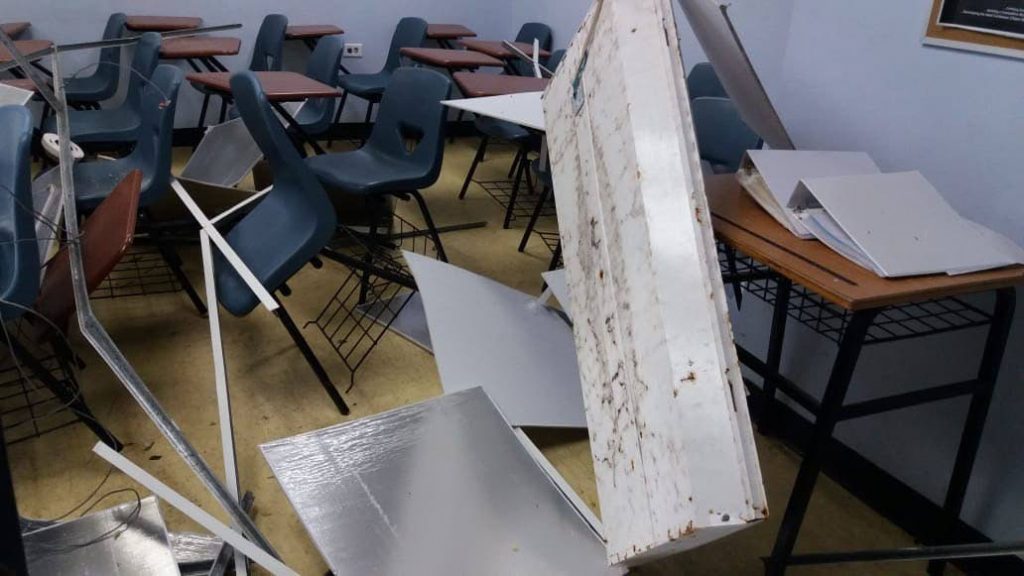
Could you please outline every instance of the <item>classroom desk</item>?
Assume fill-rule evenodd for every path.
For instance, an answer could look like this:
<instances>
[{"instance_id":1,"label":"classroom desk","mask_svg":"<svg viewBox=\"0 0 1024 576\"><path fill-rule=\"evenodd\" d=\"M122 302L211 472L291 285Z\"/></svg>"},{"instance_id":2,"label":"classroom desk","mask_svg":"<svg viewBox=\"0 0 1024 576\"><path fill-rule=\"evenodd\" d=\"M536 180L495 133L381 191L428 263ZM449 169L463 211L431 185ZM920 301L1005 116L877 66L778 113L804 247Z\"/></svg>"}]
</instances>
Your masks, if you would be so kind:
<instances>
[{"instance_id":1,"label":"classroom desk","mask_svg":"<svg viewBox=\"0 0 1024 576\"><path fill-rule=\"evenodd\" d=\"M0 84L3 84L31 92L38 93L38 89L33 81L27 78L16 78L14 79L0 79Z\"/></svg>"},{"instance_id":2,"label":"classroom desk","mask_svg":"<svg viewBox=\"0 0 1024 576\"><path fill-rule=\"evenodd\" d=\"M314 51L319 40L325 37L344 34L344 30L338 26L330 25L294 25L287 27L285 37L289 41L297 40L301 41L311 52ZM339 64L339 67L343 73L348 74L351 72L342 64Z\"/></svg>"},{"instance_id":3,"label":"classroom desk","mask_svg":"<svg viewBox=\"0 0 1024 576\"><path fill-rule=\"evenodd\" d=\"M948 536L960 514L1015 312L1016 286L1024 282L1024 266L952 277L944 275L886 280L842 257L819 242L801 240L789 233L747 196L732 174L705 178L716 237L726 248L724 279L771 304L774 310L766 358L762 359L737 344L738 355L745 366L764 379L763 391L752 390L753 395L763 397L764 408L759 416L763 429L770 431L776 406L775 393L782 392L814 416L813 430L765 573L771 576L784 574L788 566L822 563L827 559L792 554L825 454L839 422L967 395L972 398L944 503L947 526L937 527ZM976 379L850 404L844 402L863 346L988 326L986 344ZM787 320L792 318L837 343L839 349L822 400L817 400L779 372ZM963 300L959 297L994 291L995 301L991 313Z\"/></svg>"},{"instance_id":4,"label":"classroom desk","mask_svg":"<svg viewBox=\"0 0 1024 576\"><path fill-rule=\"evenodd\" d=\"M482 53L465 50L458 50L439 48L419 48L407 47L401 49L402 56L419 63L452 71L465 70L473 70L483 67L503 67L504 62Z\"/></svg>"},{"instance_id":5,"label":"classroom desk","mask_svg":"<svg viewBox=\"0 0 1024 576\"><path fill-rule=\"evenodd\" d=\"M204 71L198 65L202 64L210 72L228 72L227 68L216 58L223 56L231 56L236 55L240 52L241 42L240 38L224 37L193 36L193 37L172 38L163 40L160 50L160 58L174 60L186 60L195 72L199 73Z\"/></svg>"},{"instance_id":6,"label":"classroom desk","mask_svg":"<svg viewBox=\"0 0 1024 576\"><path fill-rule=\"evenodd\" d=\"M50 40L21 40L14 42L15 47L22 55L29 55L35 52L45 50L54 45ZM5 46L0 45L0 63L6 63L13 60L12 56Z\"/></svg>"},{"instance_id":7,"label":"classroom desk","mask_svg":"<svg viewBox=\"0 0 1024 576\"><path fill-rule=\"evenodd\" d=\"M469 50L482 53L498 59L507 60L511 60L518 57L513 51L506 47L503 41L492 41L482 40L466 39L459 42ZM517 42L512 42L513 45L526 54L532 55L534 47L531 43ZM538 54L542 58L550 58L551 52L547 50L541 49Z\"/></svg>"},{"instance_id":8,"label":"classroom desk","mask_svg":"<svg viewBox=\"0 0 1024 576\"><path fill-rule=\"evenodd\" d=\"M194 17L179 17L136 15L134 16L128 16L125 22L125 27L134 32L165 32L196 29L202 25L202 19Z\"/></svg>"},{"instance_id":9,"label":"classroom desk","mask_svg":"<svg viewBox=\"0 0 1024 576\"><path fill-rule=\"evenodd\" d=\"M452 41L464 38L470 38L478 36L475 32L465 26L456 24L429 24L427 31L427 38L434 40L443 48L454 48Z\"/></svg>"},{"instance_id":10,"label":"classroom desk","mask_svg":"<svg viewBox=\"0 0 1024 576\"><path fill-rule=\"evenodd\" d=\"M0 29L6 34L12 38L16 38L28 30L32 25L28 22L9 22L0 24Z\"/></svg>"},{"instance_id":11,"label":"classroom desk","mask_svg":"<svg viewBox=\"0 0 1024 576\"><path fill-rule=\"evenodd\" d=\"M463 95L468 98L488 97L530 92L543 92L551 80L544 78L539 78L503 75L463 72L455 72L453 78Z\"/></svg>"},{"instance_id":12,"label":"classroom desk","mask_svg":"<svg viewBox=\"0 0 1024 576\"><path fill-rule=\"evenodd\" d=\"M343 95L338 88L324 84L301 74L285 71L274 72L254 72L259 80L267 99L275 109L285 120L288 125L300 138L313 147L317 154L324 154L322 147L302 129L294 117L282 104L288 102L300 102L313 98L336 98ZM222 95L225 99L229 99L231 95L230 81L232 74L227 72L189 74L186 79L192 84Z\"/></svg>"}]
</instances>

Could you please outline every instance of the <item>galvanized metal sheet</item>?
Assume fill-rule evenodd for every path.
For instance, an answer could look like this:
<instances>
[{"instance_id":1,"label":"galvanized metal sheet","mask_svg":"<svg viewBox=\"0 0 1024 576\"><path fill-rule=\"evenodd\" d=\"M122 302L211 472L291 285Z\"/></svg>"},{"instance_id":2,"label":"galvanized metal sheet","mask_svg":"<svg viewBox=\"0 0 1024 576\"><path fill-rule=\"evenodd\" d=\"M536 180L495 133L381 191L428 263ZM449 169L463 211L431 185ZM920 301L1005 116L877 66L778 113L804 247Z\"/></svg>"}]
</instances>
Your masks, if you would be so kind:
<instances>
[{"instance_id":1,"label":"galvanized metal sheet","mask_svg":"<svg viewBox=\"0 0 1024 576\"><path fill-rule=\"evenodd\" d=\"M108 576L118 574L144 574L148 576L177 576L181 573L170 547L167 531L159 511L156 498L150 497L142 500L140 505L132 502L74 520L58 524L24 535L24 542L30 574L42 576Z\"/></svg>"},{"instance_id":2,"label":"galvanized metal sheet","mask_svg":"<svg viewBox=\"0 0 1024 576\"><path fill-rule=\"evenodd\" d=\"M606 566L603 544L518 441L510 427L482 389L473 389L347 424L266 444L261 447L271 468L333 573L337 576L491 574L534 576L621 574Z\"/></svg>"},{"instance_id":3,"label":"galvanized metal sheet","mask_svg":"<svg viewBox=\"0 0 1024 576\"><path fill-rule=\"evenodd\" d=\"M592 450L610 561L630 564L688 549L747 526L765 517L765 497L719 268L670 0L602 0L592 9L544 96L548 140Z\"/></svg>"},{"instance_id":4,"label":"galvanized metal sheet","mask_svg":"<svg viewBox=\"0 0 1024 576\"><path fill-rule=\"evenodd\" d=\"M515 290L494 281L436 260L406 252L405 256L421 294L431 337L431 341L444 389L450 393L482 386L513 426L586 428L586 423L580 379L571 329L558 313L538 303L535 297Z\"/></svg>"}]
</instances>

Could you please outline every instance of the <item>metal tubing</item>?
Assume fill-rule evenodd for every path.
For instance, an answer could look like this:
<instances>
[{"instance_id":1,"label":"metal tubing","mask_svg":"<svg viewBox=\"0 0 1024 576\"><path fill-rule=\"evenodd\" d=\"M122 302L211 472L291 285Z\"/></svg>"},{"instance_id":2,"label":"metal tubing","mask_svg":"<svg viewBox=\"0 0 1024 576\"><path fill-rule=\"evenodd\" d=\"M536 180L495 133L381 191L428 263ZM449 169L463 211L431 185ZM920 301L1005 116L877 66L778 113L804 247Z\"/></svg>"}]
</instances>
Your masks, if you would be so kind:
<instances>
[{"instance_id":1,"label":"metal tubing","mask_svg":"<svg viewBox=\"0 0 1024 576\"><path fill-rule=\"evenodd\" d=\"M792 556L789 561L789 565L812 565L869 562L947 560L1018 555L1024 553L1024 541L1005 543L982 543L946 546L937 546L884 550L870 550L846 552L801 554Z\"/></svg>"},{"instance_id":2,"label":"metal tubing","mask_svg":"<svg viewBox=\"0 0 1024 576\"><path fill-rule=\"evenodd\" d=\"M763 375L763 386L765 394L765 402L760 415L760 424L764 431L770 430L774 424L774 414L775 396L778 385L788 314L789 301L792 289L792 283L787 277L777 276L777 284L776 299L773 311L773 317L770 331L768 352L765 363L769 373Z\"/></svg>"},{"instance_id":3,"label":"metal tubing","mask_svg":"<svg viewBox=\"0 0 1024 576\"><path fill-rule=\"evenodd\" d=\"M486 135L482 135L479 145L468 173L459 194L458 198L463 201L477 169L484 157L489 143L489 137Z\"/></svg>"},{"instance_id":4,"label":"metal tubing","mask_svg":"<svg viewBox=\"0 0 1024 576\"><path fill-rule=\"evenodd\" d=\"M842 411L839 420L843 421L860 418L877 414L911 407L927 403L945 400L974 393L978 388L979 383L976 379L942 386L918 390L907 393L870 400L845 406Z\"/></svg>"},{"instance_id":5,"label":"metal tubing","mask_svg":"<svg viewBox=\"0 0 1024 576\"><path fill-rule=\"evenodd\" d=\"M971 402L958 450L957 457L948 487L944 505L947 522L945 529L947 542L954 529L955 521L959 519L975 462L1008 340L1016 306L1016 289L1005 288L997 291L993 317L978 373L979 385ZM944 562L931 562L927 572L932 576L940 576L944 571Z\"/></svg>"},{"instance_id":6,"label":"metal tubing","mask_svg":"<svg viewBox=\"0 0 1024 576\"><path fill-rule=\"evenodd\" d=\"M350 414L350 409L335 386L294 322L281 303L275 312L313 371L324 389L341 414L346 416Z\"/></svg>"},{"instance_id":7,"label":"metal tubing","mask_svg":"<svg viewBox=\"0 0 1024 576\"><path fill-rule=\"evenodd\" d=\"M231 518L255 544L270 554L276 556L272 546L238 504L146 386L144 382L107 333L91 309L82 260L82 251L74 185L70 127L60 68L60 52L56 51L53 60L56 113L60 143L60 167L61 187L64 198L64 214L77 315L81 332L118 378L162 434L211 493ZM50 91L45 85L36 85L40 91ZM16 49L11 51L15 58L21 58ZM0 38L9 40L1 31Z\"/></svg>"},{"instance_id":8,"label":"metal tubing","mask_svg":"<svg viewBox=\"0 0 1024 576\"><path fill-rule=\"evenodd\" d=\"M782 576L790 559L820 471L822 459L833 434L868 331L878 310L867 310L854 313L842 339L823 399L820 412L816 419L811 439L808 445L784 515L771 557L767 561L766 576Z\"/></svg>"}]
</instances>

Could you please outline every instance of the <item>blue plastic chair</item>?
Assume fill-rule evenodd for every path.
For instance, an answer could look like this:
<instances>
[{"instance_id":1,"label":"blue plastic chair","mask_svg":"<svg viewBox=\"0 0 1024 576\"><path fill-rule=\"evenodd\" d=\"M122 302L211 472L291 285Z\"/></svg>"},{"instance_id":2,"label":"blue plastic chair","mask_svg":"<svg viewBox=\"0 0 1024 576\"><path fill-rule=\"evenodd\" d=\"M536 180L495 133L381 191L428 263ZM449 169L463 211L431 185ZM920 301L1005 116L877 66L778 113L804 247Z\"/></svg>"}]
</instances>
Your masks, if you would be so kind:
<instances>
[{"instance_id":1,"label":"blue plastic chair","mask_svg":"<svg viewBox=\"0 0 1024 576\"><path fill-rule=\"evenodd\" d=\"M306 75L311 78L329 86L337 85L340 72L340 66L344 44L340 37L332 36L320 40L313 52L307 67ZM335 103L335 98L322 98L307 100L296 116L296 120L306 134L313 137L324 135L331 129Z\"/></svg>"},{"instance_id":2,"label":"blue plastic chair","mask_svg":"<svg viewBox=\"0 0 1024 576\"><path fill-rule=\"evenodd\" d=\"M255 41L253 52L249 67L250 71L281 71L283 66L283 52L288 24L288 18L280 14L270 14L264 18Z\"/></svg>"},{"instance_id":3,"label":"blue plastic chair","mask_svg":"<svg viewBox=\"0 0 1024 576\"><path fill-rule=\"evenodd\" d=\"M547 24L533 22L524 24L518 33L515 41L525 43L532 45L535 39L539 42L539 47L543 50L550 51L553 41L553 35L551 29ZM511 62L511 67L518 75L525 76L529 76L533 75L533 70L531 64L519 59L517 59Z\"/></svg>"},{"instance_id":4,"label":"blue plastic chair","mask_svg":"<svg viewBox=\"0 0 1024 576\"><path fill-rule=\"evenodd\" d=\"M12 305L0 303L0 311L3 323L21 317L25 310L20 307L30 307L38 294L40 278L40 263L39 246L36 238L30 166L32 128L32 116L28 109L22 106L5 106L0 109L0 126L5 127L0 132L0 262L0 299Z\"/></svg>"},{"instance_id":5,"label":"blue plastic chair","mask_svg":"<svg viewBox=\"0 0 1024 576\"><path fill-rule=\"evenodd\" d=\"M715 174L733 173L737 171L744 155L747 150L760 148L762 139L743 120L733 102L727 98L702 97L692 100L691 105L700 157L710 164Z\"/></svg>"},{"instance_id":6,"label":"blue plastic chair","mask_svg":"<svg viewBox=\"0 0 1024 576\"><path fill-rule=\"evenodd\" d=\"M147 209L170 192L174 119L179 89L184 74L178 67L160 64L140 92L140 106L141 122L135 147L130 154L115 160L99 160L79 163L74 167L74 178L77 206L84 213L94 210L129 173L138 168L143 174L139 204L142 223L148 220ZM154 232L150 235L177 279L201 315L206 313L205 305L181 268L181 260L171 245L163 241L160 235Z\"/></svg>"},{"instance_id":7,"label":"blue plastic chair","mask_svg":"<svg viewBox=\"0 0 1024 576\"><path fill-rule=\"evenodd\" d=\"M40 262L39 245L36 234L32 192L30 151L33 127L31 113L23 106L0 107L0 147L0 263L0 321L7 323L22 317L36 301L40 288ZM86 404L82 394L73 390L54 376L50 368L45 366L19 339L13 332L7 338L15 355L56 397L60 403L66 406L103 441L116 450L121 450L121 443L99 423ZM74 377L58 352L57 356L69 377Z\"/></svg>"},{"instance_id":8,"label":"blue plastic chair","mask_svg":"<svg viewBox=\"0 0 1024 576\"><path fill-rule=\"evenodd\" d=\"M121 47L109 47L101 50L96 69L91 75L68 78L65 83L65 93L67 101L72 104L98 105L99 102L112 98L118 90L120 73ZM117 39L122 36L126 19L126 15L122 13L114 13L109 18L103 34L103 40Z\"/></svg>"},{"instance_id":9,"label":"blue plastic chair","mask_svg":"<svg viewBox=\"0 0 1024 576\"><path fill-rule=\"evenodd\" d=\"M377 207L385 194L405 199L412 196L417 202L441 260L447 261L440 237L425 201L419 190L433 185L439 177L443 160L446 108L440 103L451 95L451 80L438 72L423 68L400 68L392 74L389 86L382 100L378 119L365 146L355 151L328 154L307 158L306 163L329 191L364 197L372 209ZM374 217L373 227L379 220Z\"/></svg>"},{"instance_id":10,"label":"blue plastic chair","mask_svg":"<svg viewBox=\"0 0 1024 576\"><path fill-rule=\"evenodd\" d=\"M422 19L413 17L407 17L400 20L393 35L387 59L381 71L370 74L347 74L339 78L337 85L345 91L335 114L334 124L339 124L349 93L368 101L365 123L368 130L371 122L374 106L380 102L388 87L392 74L402 65L401 49L407 47L420 47L426 42L428 23Z\"/></svg>"},{"instance_id":11,"label":"blue plastic chair","mask_svg":"<svg viewBox=\"0 0 1024 576\"><path fill-rule=\"evenodd\" d=\"M126 99L119 107L99 110L69 110L69 117L72 141L85 147L123 146L134 143L141 123L140 108L144 86L148 83L158 63L161 38L159 34L151 32L143 34L136 46ZM56 118L52 117L47 120L44 131L57 133Z\"/></svg>"},{"instance_id":12,"label":"blue plastic chair","mask_svg":"<svg viewBox=\"0 0 1024 576\"><path fill-rule=\"evenodd\" d=\"M274 185L270 193L226 234L226 239L264 287L272 293L282 289L291 277L317 256L332 238L337 225L334 209L324 189L303 162L268 101L258 80L253 72L242 72L232 77L231 84L237 109L272 170ZM258 299L233 268L220 256L216 268L217 297L226 310L237 316L247 315L259 305ZM283 306L276 313L341 414L349 414L349 409Z\"/></svg>"},{"instance_id":13,"label":"blue plastic chair","mask_svg":"<svg viewBox=\"0 0 1024 576\"><path fill-rule=\"evenodd\" d=\"M283 67L283 54L288 24L288 18L280 14L270 14L263 19L255 41L248 70L261 72L270 71L281 71ZM202 86L193 84L194 88L204 95L197 127L204 128L210 100L213 95L221 98L221 107L218 121L222 123L228 118L228 99L224 98L222 94L213 92Z\"/></svg>"},{"instance_id":14,"label":"blue plastic chair","mask_svg":"<svg viewBox=\"0 0 1024 576\"><path fill-rule=\"evenodd\" d=\"M539 138L522 126L505 121L479 115L474 123L476 128L482 135L477 151L459 195L460 200L465 198L479 164L483 161L488 147L491 140L504 140L518 145L519 149L509 172L509 178L514 178L513 188L503 225L506 229L510 226L514 211L514 207L528 164L526 157L530 150L538 147ZM556 50L549 58L544 66L553 72L557 70L565 54L565 50Z\"/></svg>"},{"instance_id":15,"label":"blue plastic chair","mask_svg":"<svg viewBox=\"0 0 1024 576\"><path fill-rule=\"evenodd\" d=\"M695 65L687 76L687 87L690 100L698 98L707 97L727 98L729 97L717 74L711 64L707 62L703 62Z\"/></svg>"}]
</instances>

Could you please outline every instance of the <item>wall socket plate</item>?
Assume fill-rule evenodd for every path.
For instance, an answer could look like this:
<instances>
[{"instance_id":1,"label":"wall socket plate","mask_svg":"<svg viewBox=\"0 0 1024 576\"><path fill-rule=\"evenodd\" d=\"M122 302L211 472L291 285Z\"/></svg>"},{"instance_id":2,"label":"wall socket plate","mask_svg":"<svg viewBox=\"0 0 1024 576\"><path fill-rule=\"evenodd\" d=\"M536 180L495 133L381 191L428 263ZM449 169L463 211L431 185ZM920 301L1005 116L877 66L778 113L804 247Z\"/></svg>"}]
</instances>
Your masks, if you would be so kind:
<instances>
[{"instance_id":1,"label":"wall socket plate","mask_svg":"<svg viewBox=\"0 0 1024 576\"><path fill-rule=\"evenodd\" d=\"M344 43L343 56L345 58L363 58L363 43Z\"/></svg>"}]
</instances>

